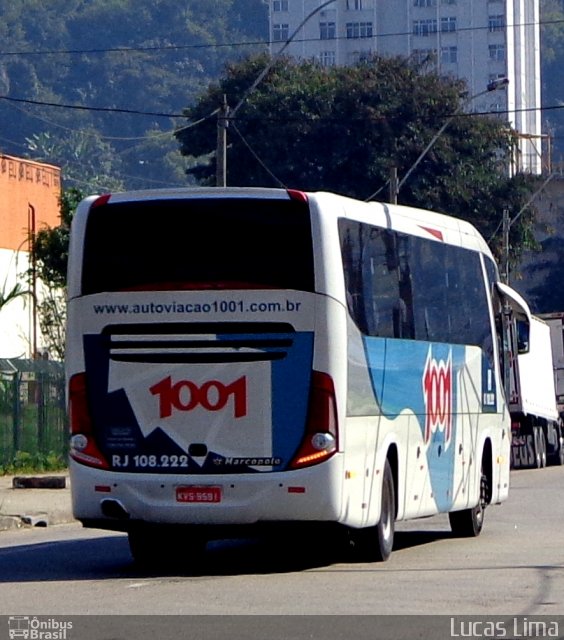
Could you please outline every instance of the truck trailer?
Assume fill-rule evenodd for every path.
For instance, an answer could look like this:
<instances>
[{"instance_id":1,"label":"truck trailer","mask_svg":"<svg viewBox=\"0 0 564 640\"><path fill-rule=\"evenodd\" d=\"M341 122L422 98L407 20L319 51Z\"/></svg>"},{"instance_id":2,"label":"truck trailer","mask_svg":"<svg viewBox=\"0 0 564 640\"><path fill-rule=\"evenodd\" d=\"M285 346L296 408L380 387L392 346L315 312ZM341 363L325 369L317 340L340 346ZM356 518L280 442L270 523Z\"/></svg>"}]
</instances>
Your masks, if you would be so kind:
<instances>
[{"instance_id":1,"label":"truck trailer","mask_svg":"<svg viewBox=\"0 0 564 640\"><path fill-rule=\"evenodd\" d=\"M564 314L533 315L522 299L521 311L513 313L512 329L507 339L510 344L506 345L509 361L507 387L512 426L511 464L513 468L540 468L549 464L564 465L564 410L563 345L562 322Z\"/></svg>"},{"instance_id":2,"label":"truck trailer","mask_svg":"<svg viewBox=\"0 0 564 640\"><path fill-rule=\"evenodd\" d=\"M539 314L539 317L543 319L550 327L550 331L552 351L552 357L554 373L554 382L555 386L557 407L561 420L564 420L564 312L554 312L550 313Z\"/></svg>"}]
</instances>

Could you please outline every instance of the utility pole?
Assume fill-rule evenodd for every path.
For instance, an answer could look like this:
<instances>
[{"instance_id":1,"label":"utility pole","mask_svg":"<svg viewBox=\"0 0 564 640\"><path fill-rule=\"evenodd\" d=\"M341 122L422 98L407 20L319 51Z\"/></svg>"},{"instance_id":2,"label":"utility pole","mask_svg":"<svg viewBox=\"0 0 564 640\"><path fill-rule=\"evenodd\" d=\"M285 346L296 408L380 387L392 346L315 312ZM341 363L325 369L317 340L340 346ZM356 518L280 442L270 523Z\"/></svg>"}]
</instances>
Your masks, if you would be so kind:
<instances>
[{"instance_id":1,"label":"utility pole","mask_svg":"<svg viewBox=\"0 0 564 640\"><path fill-rule=\"evenodd\" d=\"M227 184L227 162L226 158L227 148L227 134L229 110L226 95L224 95L222 104L218 113L217 124L217 138L216 161L216 186L224 188Z\"/></svg>"},{"instance_id":2,"label":"utility pole","mask_svg":"<svg viewBox=\"0 0 564 640\"><path fill-rule=\"evenodd\" d=\"M509 234L511 223L508 209L504 208L503 212L502 229L502 272L501 276L502 280L505 284L509 284L509 255L510 251L509 242Z\"/></svg>"},{"instance_id":3,"label":"utility pole","mask_svg":"<svg viewBox=\"0 0 564 640\"><path fill-rule=\"evenodd\" d=\"M493 91L506 87L509 82L507 78L503 77L490 82L485 90L473 95L461 102L452 114L444 123L432 138L425 148L403 177L398 183L396 176L396 185L394 194L397 202L397 197L403 185L434 145L455 117L468 105L475 99ZM390 203L395 201L390 198ZM391 184L390 191L391 193Z\"/></svg>"},{"instance_id":4,"label":"utility pole","mask_svg":"<svg viewBox=\"0 0 564 640\"><path fill-rule=\"evenodd\" d=\"M389 202L393 204L397 204L398 195L399 189L397 167L393 165L390 169L389 186Z\"/></svg>"},{"instance_id":5,"label":"utility pole","mask_svg":"<svg viewBox=\"0 0 564 640\"><path fill-rule=\"evenodd\" d=\"M337 0L325 0L325 2L311 11L302 21L280 49L271 57L270 61L251 85L244 94L237 105L230 111L227 105L226 97L224 96L223 103L218 115L218 129L216 158L217 162L216 171L216 186L226 186L226 147L227 129L229 122L229 118L234 118L239 109L264 78L282 54L305 24L315 15Z\"/></svg>"},{"instance_id":6,"label":"utility pole","mask_svg":"<svg viewBox=\"0 0 564 640\"><path fill-rule=\"evenodd\" d=\"M37 324L37 265L34 247L36 236L36 211L34 206L28 202L28 217L29 239L29 254L31 257L31 294L32 298L31 302L32 308L31 312L32 316L31 320L32 324L32 346L31 344L32 353L31 358L35 360L38 356L37 353L37 337L38 333Z\"/></svg>"}]
</instances>

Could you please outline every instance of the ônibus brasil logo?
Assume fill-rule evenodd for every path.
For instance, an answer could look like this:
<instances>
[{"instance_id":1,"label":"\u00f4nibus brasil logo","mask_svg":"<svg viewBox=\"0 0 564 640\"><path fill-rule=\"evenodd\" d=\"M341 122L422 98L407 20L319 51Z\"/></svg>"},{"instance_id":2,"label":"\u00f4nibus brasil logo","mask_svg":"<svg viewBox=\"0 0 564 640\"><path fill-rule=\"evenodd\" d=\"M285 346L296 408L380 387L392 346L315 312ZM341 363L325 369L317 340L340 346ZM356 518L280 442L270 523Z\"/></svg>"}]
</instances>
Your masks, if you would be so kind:
<instances>
[{"instance_id":1,"label":"\u00f4nibus brasil logo","mask_svg":"<svg viewBox=\"0 0 564 640\"><path fill-rule=\"evenodd\" d=\"M63 621L53 618L48 618L33 616L18 615L8 617L8 627L10 640L15 640L19 638L23 640L68 640L68 632L73 626L72 621Z\"/></svg>"},{"instance_id":2,"label":"\u00f4nibus brasil logo","mask_svg":"<svg viewBox=\"0 0 564 640\"><path fill-rule=\"evenodd\" d=\"M450 350L447 361L432 358L432 350L430 346L427 357L422 382L426 413L424 438L426 444L430 441L432 433L439 431L444 432L445 446L449 444L452 432L453 377L452 370L452 354Z\"/></svg>"},{"instance_id":3,"label":"\u00f4nibus brasil logo","mask_svg":"<svg viewBox=\"0 0 564 640\"><path fill-rule=\"evenodd\" d=\"M150 392L159 397L159 408L160 418L171 417L173 409L180 411L190 411L200 406L209 411L218 411L224 409L231 397L233 398L233 417L238 418L247 415L247 402L246 377L242 376L230 384L225 384L217 380L211 380L199 385L191 380L181 380L173 384L171 376L169 376L150 387Z\"/></svg>"}]
</instances>

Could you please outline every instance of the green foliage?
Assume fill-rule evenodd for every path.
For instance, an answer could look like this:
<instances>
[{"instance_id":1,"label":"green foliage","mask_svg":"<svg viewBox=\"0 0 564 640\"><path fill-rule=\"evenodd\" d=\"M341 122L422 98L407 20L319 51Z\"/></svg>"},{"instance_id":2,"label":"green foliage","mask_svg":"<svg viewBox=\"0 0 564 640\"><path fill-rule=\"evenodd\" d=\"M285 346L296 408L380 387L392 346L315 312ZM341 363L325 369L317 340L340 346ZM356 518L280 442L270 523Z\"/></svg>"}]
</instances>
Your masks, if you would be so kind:
<instances>
[{"instance_id":1,"label":"green foliage","mask_svg":"<svg viewBox=\"0 0 564 640\"><path fill-rule=\"evenodd\" d=\"M18 132L18 139L3 140L3 152L22 156L22 148L32 157L63 166L64 183L95 192L119 189L186 184L187 180L182 159L174 142L173 130L184 121L167 114L177 114L212 80L220 74L226 62L265 48L268 36L267 5L261 0L156 0L17 0L0 0L2 51L11 53L0 57L0 96L66 105L60 108L0 100L0 114L5 132ZM92 107L96 110L73 109L69 106Z\"/></svg>"},{"instance_id":2,"label":"green foliage","mask_svg":"<svg viewBox=\"0 0 564 640\"><path fill-rule=\"evenodd\" d=\"M16 283L11 289L7 289L5 285L0 291L0 311L9 303L13 300L29 294L28 290L22 288L22 286L20 283Z\"/></svg>"},{"instance_id":3,"label":"green foliage","mask_svg":"<svg viewBox=\"0 0 564 640\"><path fill-rule=\"evenodd\" d=\"M564 279L561 266L564 265L564 244L561 237L549 237L541 243L542 251L539 255L539 259L530 268L529 279L534 283L528 292L532 308L539 313L564 311Z\"/></svg>"},{"instance_id":4,"label":"green foliage","mask_svg":"<svg viewBox=\"0 0 564 640\"><path fill-rule=\"evenodd\" d=\"M547 106L556 106L562 104L562 95L561 86L562 68L564 61L564 3L560 0L541 0L540 6L541 10L541 64L542 92L543 104ZM560 109L553 109L544 113L543 131L553 136L553 149L561 155L564 150L564 111Z\"/></svg>"},{"instance_id":5,"label":"green foliage","mask_svg":"<svg viewBox=\"0 0 564 640\"><path fill-rule=\"evenodd\" d=\"M84 196L83 192L75 188L70 188L63 191L60 202L61 224L57 227L40 229L37 233L32 248L32 252L35 259L38 277L50 288L64 289L66 285L66 275L68 259L68 250L70 226L75 209Z\"/></svg>"},{"instance_id":6,"label":"green foliage","mask_svg":"<svg viewBox=\"0 0 564 640\"><path fill-rule=\"evenodd\" d=\"M85 195L79 190L72 187L63 191L60 202L61 224L57 227L40 229L36 235L32 247L32 253L35 260L36 270L36 275L45 286L45 291L37 303L37 308L40 328L47 348L54 358L62 361L64 357L65 325L66 321L66 286L69 239L71 221L77 206ZM30 278L34 275L30 273Z\"/></svg>"},{"instance_id":7,"label":"green foliage","mask_svg":"<svg viewBox=\"0 0 564 640\"><path fill-rule=\"evenodd\" d=\"M523 176L507 177L507 162L512 151L513 133L503 121L492 117L470 116L462 112L469 98L466 86L462 81L440 76L404 58L373 58L352 67L323 67L313 62L298 62L284 57L274 61L261 55L230 66L218 84L211 85L187 114L194 122L213 112L221 103L224 95L236 113L229 123L227 183L234 186L285 186L307 190L328 190L358 198L387 200L391 167L396 167L400 179L407 174L427 145L448 119L448 126L402 187L398 200L403 204L433 209L471 221L488 237L493 235L501 219L504 206L518 211L531 193L532 180ZM177 132L182 153L193 160L206 159L188 171L205 184L213 184L215 172L213 157L217 123L215 118L209 118L202 125ZM523 247L532 244L531 226L533 210L520 217L512 230L513 259L517 260ZM271 63L271 69L251 94L246 93L259 75ZM500 249L496 235L493 250Z\"/></svg>"},{"instance_id":8,"label":"green foliage","mask_svg":"<svg viewBox=\"0 0 564 640\"><path fill-rule=\"evenodd\" d=\"M17 451L13 460L4 464L0 463L0 475L9 475L31 473L63 471L67 468L68 464L65 456L55 452L50 452L46 454L38 452L32 453L24 451Z\"/></svg>"}]
</instances>

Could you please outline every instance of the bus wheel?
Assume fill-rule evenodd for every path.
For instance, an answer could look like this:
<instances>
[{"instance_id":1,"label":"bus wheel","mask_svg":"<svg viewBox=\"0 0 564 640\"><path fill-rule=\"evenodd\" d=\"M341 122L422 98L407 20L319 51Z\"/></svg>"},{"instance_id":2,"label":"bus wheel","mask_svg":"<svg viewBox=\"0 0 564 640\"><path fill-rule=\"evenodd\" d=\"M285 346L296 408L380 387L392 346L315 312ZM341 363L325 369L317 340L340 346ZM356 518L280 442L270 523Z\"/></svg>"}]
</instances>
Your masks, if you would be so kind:
<instances>
[{"instance_id":1,"label":"bus wheel","mask_svg":"<svg viewBox=\"0 0 564 640\"><path fill-rule=\"evenodd\" d=\"M385 462L382 486L381 513L378 525L361 529L351 530L353 554L357 560L369 562L388 560L392 552L394 540L396 511L395 506L395 491L392 471L388 461Z\"/></svg>"},{"instance_id":2,"label":"bus wheel","mask_svg":"<svg viewBox=\"0 0 564 640\"><path fill-rule=\"evenodd\" d=\"M449 521L453 534L458 537L475 537L479 535L483 527L485 509L488 503L489 488L487 476L482 472L480 484L480 498L478 504L472 508L459 511L449 512Z\"/></svg>"}]
</instances>

